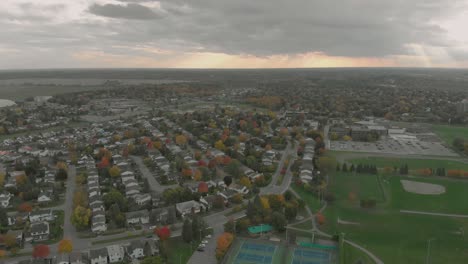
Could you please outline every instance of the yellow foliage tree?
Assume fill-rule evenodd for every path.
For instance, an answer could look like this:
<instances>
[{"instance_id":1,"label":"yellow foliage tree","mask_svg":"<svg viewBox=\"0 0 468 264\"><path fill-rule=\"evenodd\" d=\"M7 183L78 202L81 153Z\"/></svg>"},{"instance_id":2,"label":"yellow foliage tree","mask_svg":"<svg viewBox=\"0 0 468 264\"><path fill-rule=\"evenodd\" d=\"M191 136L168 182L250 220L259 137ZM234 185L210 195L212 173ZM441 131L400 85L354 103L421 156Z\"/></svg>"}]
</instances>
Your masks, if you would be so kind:
<instances>
[{"instance_id":1,"label":"yellow foliage tree","mask_svg":"<svg viewBox=\"0 0 468 264\"><path fill-rule=\"evenodd\" d=\"M225 146L222 140L219 140L215 142L215 148L219 150L224 151L226 147Z\"/></svg>"},{"instance_id":2,"label":"yellow foliage tree","mask_svg":"<svg viewBox=\"0 0 468 264\"><path fill-rule=\"evenodd\" d=\"M71 253L73 249L73 245L71 240L68 239L64 239L60 241L58 245L58 252L61 253Z\"/></svg>"},{"instance_id":3,"label":"yellow foliage tree","mask_svg":"<svg viewBox=\"0 0 468 264\"><path fill-rule=\"evenodd\" d=\"M181 145L185 145L187 142L187 137L185 135L179 134L181 135L177 135L175 138L176 144Z\"/></svg>"},{"instance_id":4,"label":"yellow foliage tree","mask_svg":"<svg viewBox=\"0 0 468 264\"><path fill-rule=\"evenodd\" d=\"M240 184L248 188L251 188L252 185L249 178L244 176L245 177L241 177L241 179L239 181Z\"/></svg>"},{"instance_id":5,"label":"yellow foliage tree","mask_svg":"<svg viewBox=\"0 0 468 264\"><path fill-rule=\"evenodd\" d=\"M260 197L260 199L263 209L270 209L269 201L267 197Z\"/></svg>"},{"instance_id":6,"label":"yellow foliage tree","mask_svg":"<svg viewBox=\"0 0 468 264\"><path fill-rule=\"evenodd\" d=\"M109 170L109 175L114 178L118 177L119 175L120 177L121 172L120 168L117 166L116 165L112 166Z\"/></svg>"}]
</instances>

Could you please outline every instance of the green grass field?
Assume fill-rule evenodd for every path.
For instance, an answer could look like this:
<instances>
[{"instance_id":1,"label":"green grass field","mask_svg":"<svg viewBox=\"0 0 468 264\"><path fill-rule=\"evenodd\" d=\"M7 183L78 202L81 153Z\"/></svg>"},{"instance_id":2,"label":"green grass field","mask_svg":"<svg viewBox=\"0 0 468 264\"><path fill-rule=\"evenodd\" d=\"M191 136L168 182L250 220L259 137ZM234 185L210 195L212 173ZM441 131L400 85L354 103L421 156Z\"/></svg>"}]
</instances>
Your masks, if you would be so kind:
<instances>
[{"instance_id":1,"label":"green grass field","mask_svg":"<svg viewBox=\"0 0 468 264\"><path fill-rule=\"evenodd\" d=\"M424 168L436 168L457 169L468 170L468 163L450 160L432 159L420 159L404 158L382 157L371 157L367 158L360 158L347 160L347 162L355 164L364 164L375 165L379 168L390 167L398 166L397 167L407 164L410 170L414 170Z\"/></svg>"},{"instance_id":2,"label":"green grass field","mask_svg":"<svg viewBox=\"0 0 468 264\"><path fill-rule=\"evenodd\" d=\"M187 263L190 258L195 250L196 250L196 244L195 242L193 248L190 243L185 243L180 236L176 238L172 238L167 241L168 243L168 263L176 264L181 263Z\"/></svg>"},{"instance_id":3,"label":"green grass field","mask_svg":"<svg viewBox=\"0 0 468 264\"><path fill-rule=\"evenodd\" d=\"M447 213L468 214L468 207L465 202L468 197L468 183L434 178L411 177L411 180L440 184L446 187L447 193L437 196L431 196L408 193L403 190L399 176L393 176L383 181L381 188L377 176L373 175L346 175L342 172L331 176L330 189L336 194L336 201L328 206L324 213L327 222L320 228L331 234L345 232L346 238L368 249L380 258L386 263L424 263L426 252L427 239L436 238L431 247L431 263L464 263L468 257L468 237L462 236L460 230L468 230L468 219L434 216L401 214L400 209L416 210ZM375 209L360 209L359 202L360 197L375 197L380 201ZM311 194L304 191L300 193L307 202L312 201L312 207L316 206ZM347 246L344 253L349 263L354 263L356 252L346 252ZM337 223L338 218L344 221L359 223L357 225ZM384 197L382 187L388 195L386 203L377 197ZM350 191L356 194L354 200L350 198ZM369 259L363 259L364 263L368 263ZM415 167L420 161L412 163Z\"/></svg>"},{"instance_id":4,"label":"green grass field","mask_svg":"<svg viewBox=\"0 0 468 264\"><path fill-rule=\"evenodd\" d=\"M445 141L447 145L452 146L453 140L458 137L463 139L468 140L468 127L453 126L443 125L434 125L433 128L434 132L438 134L441 138L441 139Z\"/></svg>"}]
</instances>

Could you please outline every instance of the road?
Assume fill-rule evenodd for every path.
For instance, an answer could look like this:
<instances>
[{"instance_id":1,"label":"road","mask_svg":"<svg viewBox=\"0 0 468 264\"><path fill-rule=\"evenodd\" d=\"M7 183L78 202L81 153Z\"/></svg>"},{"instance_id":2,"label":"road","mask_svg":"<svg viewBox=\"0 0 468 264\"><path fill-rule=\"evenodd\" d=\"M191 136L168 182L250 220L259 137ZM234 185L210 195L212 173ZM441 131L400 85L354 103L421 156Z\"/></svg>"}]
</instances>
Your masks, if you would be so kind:
<instances>
[{"instance_id":1,"label":"road","mask_svg":"<svg viewBox=\"0 0 468 264\"><path fill-rule=\"evenodd\" d=\"M260 189L260 194L279 194L284 192L288 189L290 181L292 176L290 172L290 168L293 163L292 161L296 154L296 150L289 141L283 153L277 168L275 172L272 176L270 183L266 186ZM285 160L290 156L291 156L287 171L283 179L282 185L276 185L278 178L284 165Z\"/></svg>"},{"instance_id":2,"label":"road","mask_svg":"<svg viewBox=\"0 0 468 264\"><path fill-rule=\"evenodd\" d=\"M147 167L144 163L142 158L138 156L130 156L133 161L135 162L143 176L147 179L153 192L159 194L163 193L165 189L173 188L178 186L177 184L173 185L161 185L155 178L153 174Z\"/></svg>"}]
</instances>

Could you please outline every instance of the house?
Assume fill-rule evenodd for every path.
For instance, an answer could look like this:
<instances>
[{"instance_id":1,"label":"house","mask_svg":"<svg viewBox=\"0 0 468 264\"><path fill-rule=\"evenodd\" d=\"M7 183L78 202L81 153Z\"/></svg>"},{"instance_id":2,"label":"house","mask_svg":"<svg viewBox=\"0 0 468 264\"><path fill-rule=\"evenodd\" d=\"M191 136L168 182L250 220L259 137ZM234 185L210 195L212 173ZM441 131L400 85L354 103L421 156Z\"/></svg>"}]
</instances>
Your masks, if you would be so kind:
<instances>
[{"instance_id":1,"label":"house","mask_svg":"<svg viewBox=\"0 0 468 264\"><path fill-rule=\"evenodd\" d=\"M91 227L92 232L95 233L101 233L107 231L107 225L102 223L93 223Z\"/></svg>"},{"instance_id":2,"label":"house","mask_svg":"<svg viewBox=\"0 0 468 264\"><path fill-rule=\"evenodd\" d=\"M123 261L125 256L124 249L122 246L118 245L110 245L112 246L107 246L107 253L109 261L109 263L114 263Z\"/></svg>"},{"instance_id":3,"label":"house","mask_svg":"<svg viewBox=\"0 0 468 264\"><path fill-rule=\"evenodd\" d=\"M150 215L150 220L151 224L155 224L159 223L166 224L173 224L176 218L175 208L172 206L169 207L152 209Z\"/></svg>"},{"instance_id":4,"label":"house","mask_svg":"<svg viewBox=\"0 0 468 264\"><path fill-rule=\"evenodd\" d=\"M41 222L46 221L50 221L54 220L55 217L54 216L51 209L44 209L42 210L38 210L34 211L29 214L29 219L31 223Z\"/></svg>"},{"instance_id":5,"label":"house","mask_svg":"<svg viewBox=\"0 0 468 264\"><path fill-rule=\"evenodd\" d=\"M133 259L139 259L144 257L145 256L144 251L144 245L141 240L133 240L127 248L127 254Z\"/></svg>"},{"instance_id":6,"label":"house","mask_svg":"<svg viewBox=\"0 0 468 264\"><path fill-rule=\"evenodd\" d=\"M148 210L141 210L139 211L129 212L125 214L126 216L127 224L148 224L149 222L149 214Z\"/></svg>"},{"instance_id":7,"label":"house","mask_svg":"<svg viewBox=\"0 0 468 264\"><path fill-rule=\"evenodd\" d=\"M56 258L56 264L70 264L70 262L68 254L62 253L63 254L59 254Z\"/></svg>"},{"instance_id":8,"label":"house","mask_svg":"<svg viewBox=\"0 0 468 264\"><path fill-rule=\"evenodd\" d=\"M5 191L0 194L0 206L3 208L7 208L9 206L10 200L13 195L10 193L6 191Z\"/></svg>"},{"instance_id":9,"label":"house","mask_svg":"<svg viewBox=\"0 0 468 264\"><path fill-rule=\"evenodd\" d=\"M30 233L31 237L34 242L48 240L49 238L50 231L48 222L42 222L38 223L35 223L31 224Z\"/></svg>"},{"instance_id":10,"label":"house","mask_svg":"<svg viewBox=\"0 0 468 264\"><path fill-rule=\"evenodd\" d=\"M40 204L44 204L49 202L53 199L52 198L51 192L45 191L41 191L39 195L38 196L37 200Z\"/></svg>"},{"instance_id":11,"label":"house","mask_svg":"<svg viewBox=\"0 0 468 264\"><path fill-rule=\"evenodd\" d=\"M194 213L198 213L205 209L205 207L200 203L196 201L192 200L190 201L188 201L176 204L176 209L179 214L183 217L188 214Z\"/></svg>"},{"instance_id":12,"label":"house","mask_svg":"<svg viewBox=\"0 0 468 264\"><path fill-rule=\"evenodd\" d=\"M80 252L71 252L69 256L69 260L70 264L89 264L89 261L88 254Z\"/></svg>"},{"instance_id":13,"label":"house","mask_svg":"<svg viewBox=\"0 0 468 264\"><path fill-rule=\"evenodd\" d=\"M149 203L152 199L152 198L150 194L138 194L133 196L134 200L137 205L143 205Z\"/></svg>"},{"instance_id":14,"label":"house","mask_svg":"<svg viewBox=\"0 0 468 264\"><path fill-rule=\"evenodd\" d=\"M147 256L154 256L159 255L159 249L158 245L157 245L155 240L149 239L144 242L144 255Z\"/></svg>"},{"instance_id":15,"label":"house","mask_svg":"<svg viewBox=\"0 0 468 264\"><path fill-rule=\"evenodd\" d=\"M108 262L108 250L105 248L101 248L97 249L91 249L89 255L90 264L107 264Z\"/></svg>"}]
</instances>

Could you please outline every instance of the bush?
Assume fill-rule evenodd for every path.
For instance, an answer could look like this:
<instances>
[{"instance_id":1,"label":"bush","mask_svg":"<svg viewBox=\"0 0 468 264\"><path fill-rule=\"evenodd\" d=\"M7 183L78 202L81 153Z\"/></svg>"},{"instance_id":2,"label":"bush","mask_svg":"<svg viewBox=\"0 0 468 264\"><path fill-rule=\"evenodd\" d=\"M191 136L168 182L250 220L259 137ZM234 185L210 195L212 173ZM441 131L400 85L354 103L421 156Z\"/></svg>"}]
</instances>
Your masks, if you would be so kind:
<instances>
[{"instance_id":1,"label":"bush","mask_svg":"<svg viewBox=\"0 0 468 264\"><path fill-rule=\"evenodd\" d=\"M376 200L374 199L362 199L360 202L360 206L363 208L369 209L371 208L375 208L376 206Z\"/></svg>"}]
</instances>

